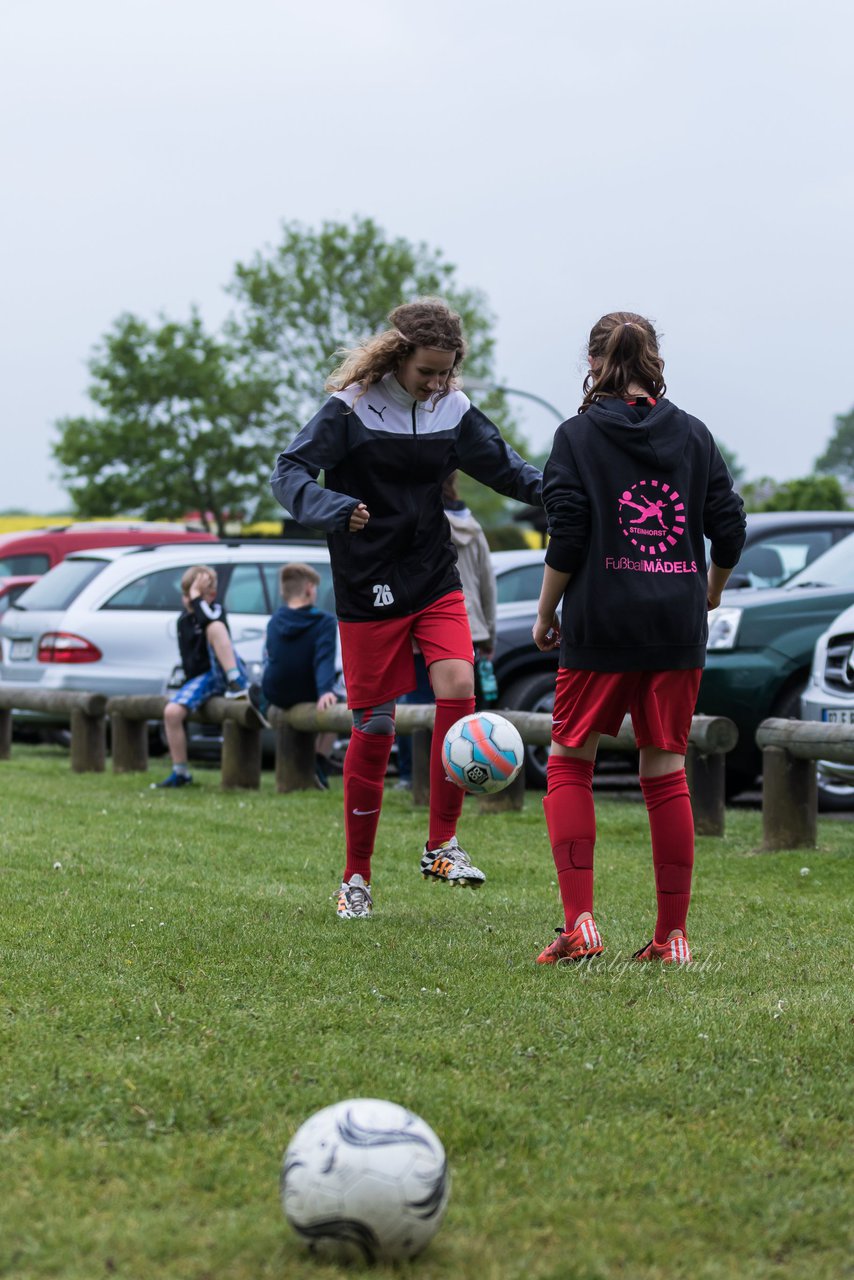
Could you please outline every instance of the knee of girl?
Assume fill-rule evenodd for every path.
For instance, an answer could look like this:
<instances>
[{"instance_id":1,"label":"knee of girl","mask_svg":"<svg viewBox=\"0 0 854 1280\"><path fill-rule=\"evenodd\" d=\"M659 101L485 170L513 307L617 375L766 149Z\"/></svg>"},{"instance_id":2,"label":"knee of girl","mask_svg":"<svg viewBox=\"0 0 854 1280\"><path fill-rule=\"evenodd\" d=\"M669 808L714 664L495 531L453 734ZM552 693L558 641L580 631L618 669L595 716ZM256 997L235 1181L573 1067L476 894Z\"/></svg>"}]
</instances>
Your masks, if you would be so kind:
<instances>
[{"instance_id":1,"label":"knee of girl","mask_svg":"<svg viewBox=\"0 0 854 1280\"><path fill-rule=\"evenodd\" d=\"M230 643L230 636L225 624L221 621L213 621L208 624L206 632L206 639L209 644L215 644L227 637Z\"/></svg>"},{"instance_id":2,"label":"knee of girl","mask_svg":"<svg viewBox=\"0 0 854 1280\"><path fill-rule=\"evenodd\" d=\"M182 724L186 716L186 710L184 706L178 703L171 702L166 705L164 712L164 722L171 725L177 725Z\"/></svg>"},{"instance_id":3,"label":"knee of girl","mask_svg":"<svg viewBox=\"0 0 854 1280\"><path fill-rule=\"evenodd\" d=\"M393 711L385 709L368 709L353 710L353 720L355 728L365 734L391 736L395 735L395 720Z\"/></svg>"}]
</instances>

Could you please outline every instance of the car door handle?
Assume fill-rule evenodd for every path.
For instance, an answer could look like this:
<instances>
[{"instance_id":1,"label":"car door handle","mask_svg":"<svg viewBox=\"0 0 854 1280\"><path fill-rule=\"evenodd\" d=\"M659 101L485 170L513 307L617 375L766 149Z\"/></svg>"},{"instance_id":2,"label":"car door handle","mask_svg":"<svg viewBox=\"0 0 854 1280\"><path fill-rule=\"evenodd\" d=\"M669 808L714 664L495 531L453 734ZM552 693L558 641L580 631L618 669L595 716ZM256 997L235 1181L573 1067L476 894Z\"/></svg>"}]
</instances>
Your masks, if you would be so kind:
<instances>
[{"instance_id":1,"label":"car door handle","mask_svg":"<svg viewBox=\"0 0 854 1280\"><path fill-rule=\"evenodd\" d=\"M242 631L237 638L238 641L245 640L256 639L262 637L264 634L264 630L260 628L249 628Z\"/></svg>"}]
</instances>

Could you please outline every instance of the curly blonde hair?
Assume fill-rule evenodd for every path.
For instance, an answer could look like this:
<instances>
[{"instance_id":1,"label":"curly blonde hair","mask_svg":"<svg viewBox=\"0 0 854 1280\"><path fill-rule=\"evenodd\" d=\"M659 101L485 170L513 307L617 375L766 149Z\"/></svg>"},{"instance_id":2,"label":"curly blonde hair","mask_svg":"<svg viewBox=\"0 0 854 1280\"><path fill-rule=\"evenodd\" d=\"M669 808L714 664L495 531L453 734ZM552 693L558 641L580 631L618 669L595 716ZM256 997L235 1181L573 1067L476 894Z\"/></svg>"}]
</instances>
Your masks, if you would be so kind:
<instances>
[{"instance_id":1,"label":"curly blonde hair","mask_svg":"<svg viewBox=\"0 0 854 1280\"><path fill-rule=\"evenodd\" d=\"M659 398L666 392L666 384L663 377L664 362L659 353L659 338L651 322L638 314L629 312L616 312L603 315L591 329L588 344L588 356L597 363L588 373L583 384L584 399L578 413L584 413L593 402L602 397L629 398L629 387L633 384L641 386L653 397Z\"/></svg>"},{"instance_id":2,"label":"curly blonde hair","mask_svg":"<svg viewBox=\"0 0 854 1280\"><path fill-rule=\"evenodd\" d=\"M388 373L396 371L404 360L419 347L454 352L455 358L450 375L443 389L432 398L434 403L459 386L455 376L466 354L461 318L440 298L424 297L397 307L387 316L391 327L362 341L354 348L340 350L341 362L326 381L326 391L339 391L357 382L362 387L356 400Z\"/></svg>"}]
</instances>

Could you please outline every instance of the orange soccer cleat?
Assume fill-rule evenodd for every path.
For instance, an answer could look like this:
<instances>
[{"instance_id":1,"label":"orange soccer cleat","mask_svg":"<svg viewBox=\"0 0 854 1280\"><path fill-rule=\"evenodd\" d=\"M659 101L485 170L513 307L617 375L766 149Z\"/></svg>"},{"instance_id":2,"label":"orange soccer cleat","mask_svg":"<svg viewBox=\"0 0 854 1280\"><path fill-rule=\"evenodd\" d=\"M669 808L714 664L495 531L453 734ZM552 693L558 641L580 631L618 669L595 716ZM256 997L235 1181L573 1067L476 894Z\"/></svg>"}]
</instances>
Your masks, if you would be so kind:
<instances>
[{"instance_id":1,"label":"orange soccer cleat","mask_svg":"<svg viewBox=\"0 0 854 1280\"><path fill-rule=\"evenodd\" d=\"M558 936L537 958L537 964L554 964L581 960L600 954L603 950L602 940L594 920L590 917L579 924L569 932L559 929L555 930Z\"/></svg>"},{"instance_id":2,"label":"orange soccer cleat","mask_svg":"<svg viewBox=\"0 0 854 1280\"><path fill-rule=\"evenodd\" d=\"M663 963L670 964L691 965L693 959L687 939L682 932L675 933L670 937L662 945L652 940L633 955L633 959L641 962L659 960Z\"/></svg>"}]
</instances>

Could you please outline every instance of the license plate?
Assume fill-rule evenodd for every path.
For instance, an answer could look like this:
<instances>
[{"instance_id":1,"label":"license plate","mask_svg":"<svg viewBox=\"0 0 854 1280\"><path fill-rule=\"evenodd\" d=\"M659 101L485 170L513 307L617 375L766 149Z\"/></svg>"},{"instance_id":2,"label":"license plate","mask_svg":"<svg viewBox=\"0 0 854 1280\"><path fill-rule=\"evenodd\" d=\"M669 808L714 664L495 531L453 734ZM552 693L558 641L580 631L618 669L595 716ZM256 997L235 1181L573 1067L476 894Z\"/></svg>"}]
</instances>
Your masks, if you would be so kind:
<instances>
[{"instance_id":1,"label":"license plate","mask_svg":"<svg viewBox=\"0 0 854 1280\"><path fill-rule=\"evenodd\" d=\"M11 642L10 651L10 659L14 661L23 661L31 659L33 655L33 644L32 640L15 640Z\"/></svg>"},{"instance_id":2,"label":"license plate","mask_svg":"<svg viewBox=\"0 0 854 1280\"><path fill-rule=\"evenodd\" d=\"M823 709L822 714L822 718L823 722L831 724L843 724L847 725L854 724L854 709Z\"/></svg>"}]
</instances>

